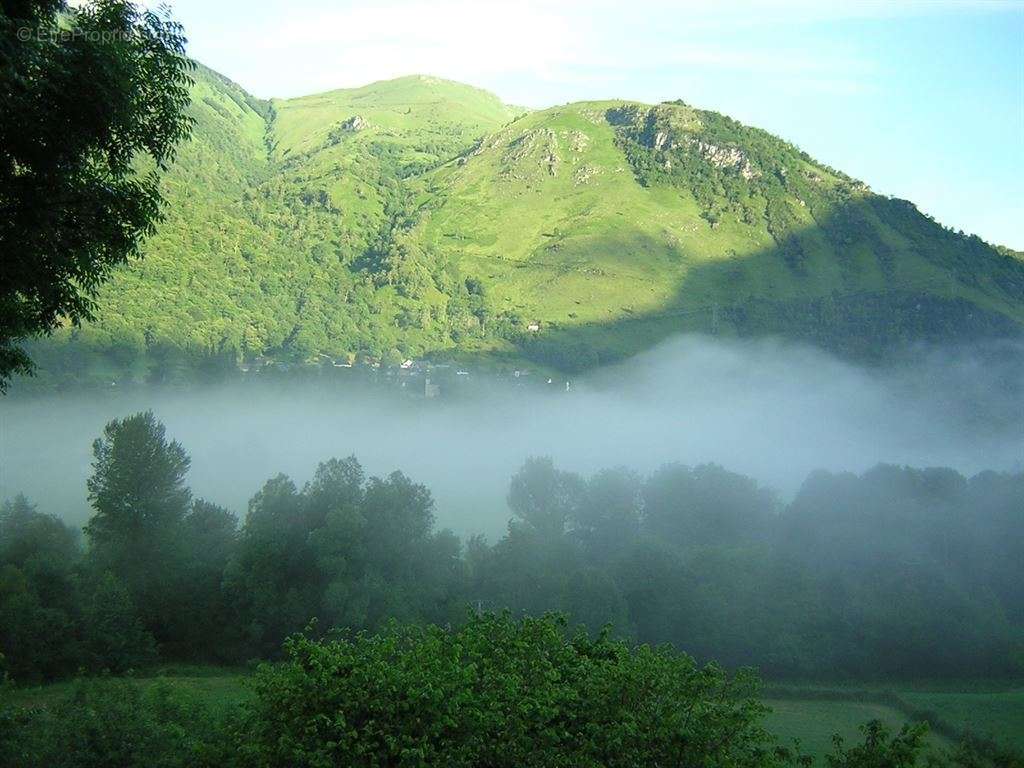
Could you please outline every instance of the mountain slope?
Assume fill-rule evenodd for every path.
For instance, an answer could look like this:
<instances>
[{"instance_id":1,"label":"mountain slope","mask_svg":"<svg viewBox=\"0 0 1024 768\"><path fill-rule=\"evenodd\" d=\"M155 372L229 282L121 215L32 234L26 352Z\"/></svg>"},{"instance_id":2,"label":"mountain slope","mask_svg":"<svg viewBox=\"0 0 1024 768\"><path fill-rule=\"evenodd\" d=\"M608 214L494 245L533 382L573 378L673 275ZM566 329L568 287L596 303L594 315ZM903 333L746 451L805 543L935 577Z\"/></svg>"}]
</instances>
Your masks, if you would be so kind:
<instances>
[{"instance_id":1,"label":"mountain slope","mask_svg":"<svg viewBox=\"0 0 1024 768\"><path fill-rule=\"evenodd\" d=\"M862 184L816 162L788 143L719 115L679 103L654 106L617 102L572 104L532 114L492 135L471 155L434 173L433 183L447 194L422 217L416 231L440 258L458 258L465 272L493 285L498 304L543 324L559 346L577 335L588 348L626 355L644 342L635 333L659 335L687 327L724 332L782 332L860 353L906 338L1011 333L1024 319L1024 274L1019 261L977 239L946 231L905 202L875 195Z\"/></svg>"},{"instance_id":2,"label":"mountain slope","mask_svg":"<svg viewBox=\"0 0 1024 768\"><path fill-rule=\"evenodd\" d=\"M587 102L527 114L469 86L420 75L291 100L259 101L211 70L200 69L191 107L198 126L165 181L167 219L145 247L146 258L119 273L104 290L96 323L62 333L42 354L44 365L77 371L101 351L119 375L168 376L167 367L212 355L231 360L265 354L293 361L357 355L391 358L445 352L532 357L559 368L578 369L633 353L671 333L691 329L727 334L780 333L860 356L919 339L946 340L1019 333L1024 317L1024 265L1015 253L945 230L904 201L882 197L769 134L678 102L653 106L621 101Z\"/></svg>"},{"instance_id":3,"label":"mountain slope","mask_svg":"<svg viewBox=\"0 0 1024 768\"><path fill-rule=\"evenodd\" d=\"M366 266L385 258L393 223L404 215L407 194L400 179L462 153L484 134L518 113L477 89L431 78L409 78L302 100L260 102L211 70L199 70L190 109L198 125L165 180L166 220L145 247L145 258L118 273L101 292L97 322L58 334L58 349L46 345L39 353L46 367L80 369L95 350L112 358L114 369L103 375L145 374L155 360L187 365L189 357L271 354L301 361L321 351L338 355L358 351L377 356L394 353L400 338L420 349L451 344L441 325L424 329L400 327L404 318L422 311L444 317L446 276L432 265L424 278L431 290L410 300L376 277Z\"/></svg>"}]
</instances>

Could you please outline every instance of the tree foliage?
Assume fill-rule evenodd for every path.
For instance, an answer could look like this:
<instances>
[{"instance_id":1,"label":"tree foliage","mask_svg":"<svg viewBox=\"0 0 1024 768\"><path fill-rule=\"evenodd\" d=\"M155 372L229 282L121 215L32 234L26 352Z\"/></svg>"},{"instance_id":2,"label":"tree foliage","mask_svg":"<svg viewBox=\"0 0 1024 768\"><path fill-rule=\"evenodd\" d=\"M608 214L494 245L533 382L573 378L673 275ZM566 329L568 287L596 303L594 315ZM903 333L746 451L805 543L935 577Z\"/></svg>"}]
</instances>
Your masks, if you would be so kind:
<instances>
[{"instance_id":1,"label":"tree foliage","mask_svg":"<svg viewBox=\"0 0 1024 768\"><path fill-rule=\"evenodd\" d=\"M0 275L0 386L12 372L29 372L32 363L18 342L48 332L65 322L76 324L92 317L97 290L115 267L138 255L142 237L152 234L161 214L160 174L173 159L175 146L189 135L191 122L184 112L189 100L191 62L185 58L182 28L168 18L121 0L100 0L70 9L60 0L20 0L0 7L0 250L5 265Z\"/></svg>"},{"instance_id":2,"label":"tree foliage","mask_svg":"<svg viewBox=\"0 0 1024 768\"><path fill-rule=\"evenodd\" d=\"M967 479L952 469L879 466L860 475L814 472L786 506L751 479L714 465L667 465L646 477L621 467L586 476L560 469L548 458L529 459L511 480L508 501L512 515L506 535L491 544L476 536L465 543L436 526L430 491L401 473L369 478L355 457L324 461L303 487L283 474L272 478L254 495L240 527L232 512L190 495L185 475L190 459L150 412L109 423L95 446L96 461L88 489L96 512L86 527L90 548L83 555L71 530L19 497L0 512L0 608L12 621L0 624L0 647L11 675L20 680L61 677L77 667L126 669L155 658L231 662L278 654L282 640L316 618L323 629L379 630L390 620L458 625L466 605L528 617L555 611L595 633L610 622L622 638L674 647L733 666L754 664L773 676L1007 675L1017 673L1024 658L1020 644L1024 475L988 471Z\"/></svg>"}]
</instances>

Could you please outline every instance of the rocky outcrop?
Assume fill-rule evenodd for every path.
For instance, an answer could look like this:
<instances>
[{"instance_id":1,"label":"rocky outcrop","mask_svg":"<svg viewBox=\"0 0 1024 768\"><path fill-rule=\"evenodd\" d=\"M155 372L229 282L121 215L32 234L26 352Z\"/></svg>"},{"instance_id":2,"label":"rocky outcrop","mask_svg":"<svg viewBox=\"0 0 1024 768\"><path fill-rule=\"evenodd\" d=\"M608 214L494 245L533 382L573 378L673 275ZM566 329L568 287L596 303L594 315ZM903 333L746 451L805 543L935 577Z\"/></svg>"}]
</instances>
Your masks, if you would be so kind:
<instances>
[{"instance_id":1,"label":"rocky outcrop","mask_svg":"<svg viewBox=\"0 0 1024 768\"><path fill-rule=\"evenodd\" d=\"M360 131L368 127L368 123L361 115L354 115L340 124L340 130L351 133Z\"/></svg>"},{"instance_id":2,"label":"rocky outcrop","mask_svg":"<svg viewBox=\"0 0 1024 768\"><path fill-rule=\"evenodd\" d=\"M558 150L557 132L549 128L540 128L527 131L508 145L504 153L502 174L505 178L523 180L532 175L530 169L540 167L551 176L556 176L561 159Z\"/></svg>"},{"instance_id":3,"label":"rocky outcrop","mask_svg":"<svg viewBox=\"0 0 1024 768\"><path fill-rule=\"evenodd\" d=\"M362 117L358 115L354 115L338 124L328 133L328 145L333 146L339 144L346 136L363 130L368 127L369 123Z\"/></svg>"},{"instance_id":4,"label":"rocky outcrop","mask_svg":"<svg viewBox=\"0 0 1024 768\"><path fill-rule=\"evenodd\" d=\"M580 153L585 151L590 141L589 136L581 131L574 130L569 132L568 137L569 148L576 153Z\"/></svg>"},{"instance_id":5,"label":"rocky outcrop","mask_svg":"<svg viewBox=\"0 0 1024 768\"><path fill-rule=\"evenodd\" d=\"M635 105L625 104L605 111L605 119L619 133L656 152L665 153L657 162L666 170L672 170L674 157L670 156L671 152L692 152L714 167L734 171L748 181L758 178L760 173L743 150L732 144L718 144L701 137L705 127L700 113L684 105L678 104L666 104L644 109Z\"/></svg>"},{"instance_id":6,"label":"rocky outcrop","mask_svg":"<svg viewBox=\"0 0 1024 768\"><path fill-rule=\"evenodd\" d=\"M576 169L573 176L574 182L577 185L587 184L592 178L601 172L601 169L590 165L582 165Z\"/></svg>"},{"instance_id":7,"label":"rocky outcrop","mask_svg":"<svg viewBox=\"0 0 1024 768\"><path fill-rule=\"evenodd\" d=\"M760 176L759 172L755 170L744 152L737 147L721 146L695 138L687 138L685 145L694 150L706 161L718 168L737 170L744 179L749 181Z\"/></svg>"}]
</instances>

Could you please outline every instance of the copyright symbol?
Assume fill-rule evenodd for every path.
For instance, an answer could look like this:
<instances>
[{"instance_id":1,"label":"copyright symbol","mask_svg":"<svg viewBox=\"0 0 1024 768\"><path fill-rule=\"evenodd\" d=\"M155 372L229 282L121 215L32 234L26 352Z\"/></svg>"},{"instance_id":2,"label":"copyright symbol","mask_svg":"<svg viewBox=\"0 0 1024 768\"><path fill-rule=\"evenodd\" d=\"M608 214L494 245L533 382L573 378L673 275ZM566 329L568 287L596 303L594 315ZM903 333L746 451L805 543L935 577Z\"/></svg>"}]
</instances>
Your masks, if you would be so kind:
<instances>
[{"instance_id":1,"label":"copyright symbol","mask_svg":"<svg viewBox=\"0 0 1024 768\"><path fill-rule=\"evenodd\" d=\"M32 29L29 27L20 27L17 31L17 37L19 41L25 42L30 40L32 36Z\"/></svg>"}]
</instances>

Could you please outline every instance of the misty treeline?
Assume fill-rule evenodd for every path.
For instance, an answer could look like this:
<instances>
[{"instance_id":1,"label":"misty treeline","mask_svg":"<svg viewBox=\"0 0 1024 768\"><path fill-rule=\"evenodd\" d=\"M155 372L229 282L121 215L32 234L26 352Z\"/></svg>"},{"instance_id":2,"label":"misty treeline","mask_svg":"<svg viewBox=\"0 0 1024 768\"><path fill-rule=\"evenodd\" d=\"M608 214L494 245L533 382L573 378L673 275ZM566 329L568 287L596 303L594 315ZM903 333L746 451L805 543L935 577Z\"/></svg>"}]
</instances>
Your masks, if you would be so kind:
<instances>
[{"instance_id":1,"label":"misty treeline","mask_svg":"<svg viewBox=\"0 0 1024 768\"><path fill-rule=\"evenodd\" d=\"M702 659L759 666L768 676L952 676L1013 674L1024 666L1024 473L984 472L968 479L953 470L879 466L861 475L814 472L787 506L753 480L715 465L666 465L646 478L620 467L586 477L558 469L548 458L530 458L509 482L508 503L514 516L505 535L493 545L476 536L463 543L451 531L435 529L431 491L400 473L368 478L356 458L325 460L302 488L283 474L270 478L252 498L244 521L210 501L193 497L185 482L191 459L150 412L110 422L96 442L88 493L94 512L81 537L55 516L38 510L22 496L5 503L0 514L0 648L6 673L20 681L60 678L82 669L121 672L161 659L230 663L277 656L285 638L316 620L314 635L332 627L378 630L389 621L461 626L471 607L531 616L557 610L593 632L610 622L616 634L630 641L669 643Z\"/></svg>"}]
</instances>

